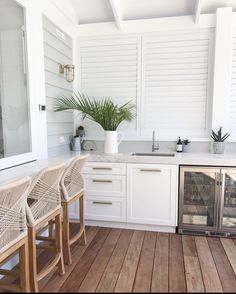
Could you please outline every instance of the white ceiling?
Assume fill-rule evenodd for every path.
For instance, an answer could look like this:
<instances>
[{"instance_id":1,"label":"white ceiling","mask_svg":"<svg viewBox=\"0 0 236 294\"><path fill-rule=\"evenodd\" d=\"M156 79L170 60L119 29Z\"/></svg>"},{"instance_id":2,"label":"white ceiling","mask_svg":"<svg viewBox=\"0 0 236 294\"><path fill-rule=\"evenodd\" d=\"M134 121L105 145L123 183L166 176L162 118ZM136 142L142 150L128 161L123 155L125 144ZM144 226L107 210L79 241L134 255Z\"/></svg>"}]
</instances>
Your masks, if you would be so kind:
<instances>
[{"instance_id":1,"label":"white ceiling","mask_svg":"<svg viewBox=\"0 0 236 294\"><path fill-rule=\"evenodd\" d=\"M171 17L178 16L191 15L195 14L196 5L199 0L114 0L119 3L120 9L120 13L122 20L128 20L147 19L165 17ZM74 9L79 21L79 24L84 24L106 22L115 21L110 2L110 0L70 0L73 8ZM236 0L202 0L201 14L211 13L215 13L218 7L233 7L234 11L236 11Z\"/></svg>"}]
</instances>

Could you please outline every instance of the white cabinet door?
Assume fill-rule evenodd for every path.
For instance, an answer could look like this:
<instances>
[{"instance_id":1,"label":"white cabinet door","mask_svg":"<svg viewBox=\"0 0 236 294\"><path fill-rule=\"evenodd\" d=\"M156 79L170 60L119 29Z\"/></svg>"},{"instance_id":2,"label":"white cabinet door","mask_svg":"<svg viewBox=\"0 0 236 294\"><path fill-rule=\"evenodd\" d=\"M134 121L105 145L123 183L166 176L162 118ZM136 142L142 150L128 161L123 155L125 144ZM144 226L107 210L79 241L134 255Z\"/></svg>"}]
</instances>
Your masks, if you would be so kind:
<instances>
[{"instance_id":1,"label":"white cabinet door","mask_svg":"<svg viewBox=\"0 0 236 294\"><path fill-rule=\"evenodd\" d=\"M128 222L135 223L156 225L173 226L177 226L177 182L178 172L177 166L165 165L139 164L127 164L127 183L128 187L127 202L127 212Z\"/></svg>"},{"instance_id":2,"label":"white cabinet door","mask_svg":"<svg viewBox=\"0 0 236 294\"><path fill-rule=\"evenodd\" d=\"M117 222L126 222L126 200L125 198L107 197L96 197L90 196L85 198L85 216L86 220L108 221Z\"/></svg>"},{"instance_id":3,"label":"white cabinet door","mask_svg":"<svg viewBox=\"0 0 236 294\"><path fill-rule=\"evenodd\" d=\"M91 196L91 195L96 196L104 196L111 197L109 196L118 197L126 197L126 178L125 176L113 175L94 175L84 174L85 190L85 194Z\"/></svg>"}]
</instances>

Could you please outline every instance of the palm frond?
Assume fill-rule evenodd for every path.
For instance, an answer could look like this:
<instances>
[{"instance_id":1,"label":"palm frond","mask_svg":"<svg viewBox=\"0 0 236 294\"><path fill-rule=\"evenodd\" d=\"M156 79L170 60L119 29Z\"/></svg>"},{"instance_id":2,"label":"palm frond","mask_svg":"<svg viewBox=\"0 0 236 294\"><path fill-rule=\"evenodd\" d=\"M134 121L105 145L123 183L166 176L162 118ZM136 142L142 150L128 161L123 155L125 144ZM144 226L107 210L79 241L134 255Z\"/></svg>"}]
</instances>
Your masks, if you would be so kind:
<instances>
[{"instance_id":1,"label":"palm frond","mask_svg":"<svg viewBox=\"0 0 236 294\"><path fill-rule=\"evenodd\" d=\"M136 112L136 106L130 102L128 102L119 107L118 105L113 102L111 98L108 97L101 100L98 100L94 98L91 98L86 94L78 92L73 95L67 96L69 97L64 96L58 99L55 108L56 112L68 110L77 110L81 112L84 120L86 118L98 123L104 130L108 130L112 131L116 130L123 121L131 121L135 118Z\"/></svg>"}]
</instances>

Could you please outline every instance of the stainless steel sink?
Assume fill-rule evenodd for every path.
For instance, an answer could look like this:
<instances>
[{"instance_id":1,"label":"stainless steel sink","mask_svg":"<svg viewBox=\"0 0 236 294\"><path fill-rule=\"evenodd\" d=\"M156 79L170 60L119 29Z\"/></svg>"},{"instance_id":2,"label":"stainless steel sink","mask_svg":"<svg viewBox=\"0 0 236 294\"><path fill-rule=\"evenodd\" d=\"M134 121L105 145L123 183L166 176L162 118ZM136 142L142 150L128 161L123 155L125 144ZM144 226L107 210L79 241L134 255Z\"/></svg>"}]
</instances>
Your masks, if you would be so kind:
<instances>
[{"instance_id":1,"label":"stainless steel sink","mask_svg":"<svg viewBox=\"0 0 236 294\"><path fill-rule=\"evenodd\" d=\"M149 153L133 153L130 155L135 156L147 156L162 157L175 157L175 153L164 153L156 152L153 152Z\"/></svg>"}]
</instances>

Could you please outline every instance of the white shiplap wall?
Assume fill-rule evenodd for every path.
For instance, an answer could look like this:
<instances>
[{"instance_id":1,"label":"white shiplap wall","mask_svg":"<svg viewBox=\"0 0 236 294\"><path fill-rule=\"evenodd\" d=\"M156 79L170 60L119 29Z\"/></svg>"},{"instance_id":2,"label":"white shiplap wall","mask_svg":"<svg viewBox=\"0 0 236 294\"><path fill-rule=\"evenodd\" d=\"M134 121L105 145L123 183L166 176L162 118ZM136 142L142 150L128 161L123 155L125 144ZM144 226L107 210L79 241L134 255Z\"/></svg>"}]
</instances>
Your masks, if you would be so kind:
<instances>
[{"instance_id":1,"label":"white shiplap wall","mask_svg":"<svg viewBox=\"0 0 236 294\"><path fill-rule=\"evenodd\" d=\"M56 113L53 110L57 97L64 95L70 95L73 90L72 84L68 83L63 75L59 74L59 64L72 64L72 39L64 33L64 39L57 35L59 29L50 21L44 16L44 41L45 63L46 98L47 108L47 121L48 143L48 150L49 154L55 154L65 150L69 150L69 137L73 134L74 124L73 111L68 111ZM61 136L65 138L65 142L64 143L60 141Z\"/></svg>"},{"instance_id":2,"label":"white shiplap wall","mask_svg":"<svg viewBox=\"0 0 236 294\"><path fill-rule=\"evenodd\" d=\"M137 119L132 124L123 124L119 130L124 130L127 139L143 139L150 138L152 130L157 130L159 139L168 140L175 140L179 135L188 137L192 139L208 138L210 129L212 94L209 77L212 73L214 33L211 29L162 33L153 35L133 36L113 39L112 37L85 39L80 43L81 65L81 90L92 96L99 98L107 96L111 97L120 104L131 100L137 104ZM86 121L82 124L86 127L87 136L94 139L102 136L102 129L94 123Z\"/></svg>"},{"instance_id":3,"label":"white shiplap wall","mask_svg":"<svg viewBox=\"0 0 236 294\"><path fill-rule=\"evenodd\" d=\"M236 139L236 33L235 31L233 46L233 57L232 70L232 74L231 91L230 110L230 132L233 139Z\"/></svg>"},{"instance_id":4,"label":"white shiplap wall","mask_svg":"<svg viewBox=\"0 0 236 294\"><path fill-rule=\"evenodd\" d=\"M139 43L137 37L132 37L130 38L103 39L82 41L80 45L81 51L81 91L99 99L103 97L111 97L120 105L129 101L137 104L138 94L138 77L139 73L138 66ZM87 120L86 119L83 123L86 129L86 136L96 138L103 135L102 129L96 124ZM137 121L133 121L132 123L123 123L118 130L125 130L125 134L127 137L136 136L137 130Z\"/></svg>"},{"instance_id":5,"label":"white shiplap wall","mask_svg":"<svg viewBox=\"0 0 236 294\"><path fill-rule=\"evenodd\" d=\"M208 137L210 128L209 119L210 114L208 105L211 103L211 93L209 87L209 75L211 60L213 58L212 43L212 33L210 30L204 31L199 30L183 33L167 33L163 35L143 38L143 91L141 109L142 107L142 134L147 135L152 129L156 129L162 138L175 137L178 135L199 138L203 138Z\"/></svg>"}]
</instances>

